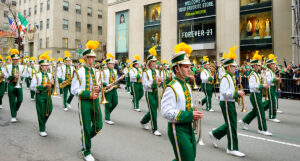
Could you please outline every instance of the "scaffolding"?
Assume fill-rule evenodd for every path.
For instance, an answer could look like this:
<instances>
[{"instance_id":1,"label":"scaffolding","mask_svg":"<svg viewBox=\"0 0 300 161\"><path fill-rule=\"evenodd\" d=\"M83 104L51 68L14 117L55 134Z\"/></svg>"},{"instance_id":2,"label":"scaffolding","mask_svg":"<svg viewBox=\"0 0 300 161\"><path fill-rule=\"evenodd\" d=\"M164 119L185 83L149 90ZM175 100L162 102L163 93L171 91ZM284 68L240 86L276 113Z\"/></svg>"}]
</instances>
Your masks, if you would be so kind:
<instances>
[{"instance_id":1,"label":"scaffolding","mask_svg":"<svg viewBox=\"0 0 300 161\"><path fill-rule=\"evenodd\" d=\"M299 35L300 29L300 0L291 0L292 19L292 37L291 35L292 41L292 63L295 64L295 63L300 64L300 57L299 53L300 47L300 39Z\"/></svg>"}]
</instances>

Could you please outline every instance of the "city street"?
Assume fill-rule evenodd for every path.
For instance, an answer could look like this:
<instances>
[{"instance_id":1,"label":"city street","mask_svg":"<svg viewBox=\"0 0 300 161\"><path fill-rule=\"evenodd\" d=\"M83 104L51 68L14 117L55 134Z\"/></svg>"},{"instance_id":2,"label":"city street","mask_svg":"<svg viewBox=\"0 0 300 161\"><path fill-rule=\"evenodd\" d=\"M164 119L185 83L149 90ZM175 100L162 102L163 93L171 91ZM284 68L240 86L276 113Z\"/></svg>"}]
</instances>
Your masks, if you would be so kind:
<instances>
[{"instance_id":1,"label":"city street","mask_svg":"<svg viewBox=\"0 0 300 161\"><path fill-rule=\"evenodd\" d=\"M18 113L18 123L10 123L10 113L8 99L8 95L5 94L3 100L3 108L0 112L0 161L78 161L83 160L81 153L81 135L78 114L78 99L74 97L71 110L65 112L62 107L62 96L52 97L53 103L53 111L47 123L46 128L48 136L43 138L39 136L37 116L34 102L30 100L29 90L23 88L24 96L24 100ZM210 112L204 111L205 117L202 122L203 136L204 146L197 145L197 161L236 161L240 160L247 161L297 161L300 157L300 102L296 100L284 99L279 99L279 109L284 112L278 116L282 123L274 123L267 120L268 130L274 135L271 137L264 136L257 133L258 128L256 118L250 125L248 131L243 130L238 126L239 151L246 153L246 158L239 158L232 156L226 154L227 142L227 138L225 137L218 141L218 148L213 147L208 135L208 132L224 123L224 120L217 100L213 96L213 108L216 112ZM118 89L119 103L110 118L115 122L115 125L108 125L104 123L103 129L100 132L92 141L92 152L96 160L103 161L170 161L174 159L174 153L167 134L167 121L158 114L158 127L163 136L155 136L149 131L142 129L139 122L145 113L148 111L145 97L142 98L140 107L143 111L139 113L131 109L130 95L123 88ZM252 108L248 95L245 99L246 110L250 111ZM242 113L240 106L237 109L238 121L247 113ZM203 98L203 93L194 92L194 99ZM104 115L104 106L101 105L102 114ZM268 116L268 110L265 115Z\"/></svg>"}]
</instances>

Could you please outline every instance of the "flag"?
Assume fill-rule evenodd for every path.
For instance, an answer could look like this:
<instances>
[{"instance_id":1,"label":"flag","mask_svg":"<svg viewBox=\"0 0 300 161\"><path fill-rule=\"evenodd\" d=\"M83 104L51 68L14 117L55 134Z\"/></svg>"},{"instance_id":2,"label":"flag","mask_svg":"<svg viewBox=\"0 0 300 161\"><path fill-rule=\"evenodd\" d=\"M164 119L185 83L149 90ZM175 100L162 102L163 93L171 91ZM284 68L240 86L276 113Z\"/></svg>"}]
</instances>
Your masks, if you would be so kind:
<instances>
[{"instance_id":1,"label":"flag","mask_svg":"<svg viewBox=\"0 0 300 161\"><path fill-rule=\"evenodd\" d=\"M18 22L19 27L19 31L25 30L26 26L27 26L28 22L21 14L22 13L18 12L19 24Z\"/></svg>"},{"instance_id":2,"label":"flag","mask_svg":"<svg viewBox=\"0 0 300 161\"><path fill-rule=\"evenodd\" d=\"M9 24L12 31L14 32L16 29L16 23L8 17Z\"/></svg>"}]
</instances>

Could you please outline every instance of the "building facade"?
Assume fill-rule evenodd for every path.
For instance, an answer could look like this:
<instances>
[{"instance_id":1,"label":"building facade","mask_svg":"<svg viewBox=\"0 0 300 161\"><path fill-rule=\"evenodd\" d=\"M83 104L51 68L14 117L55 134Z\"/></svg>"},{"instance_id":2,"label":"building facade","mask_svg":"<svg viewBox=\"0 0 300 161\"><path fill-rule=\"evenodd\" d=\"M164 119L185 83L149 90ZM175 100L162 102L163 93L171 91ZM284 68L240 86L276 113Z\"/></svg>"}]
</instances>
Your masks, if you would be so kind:
<instances>
[{"instance_id":1,"label":"building facade","mask_svg":"<svg viewBox=\"0 0 300 161\"><path fill-rule=\"evenodd\" d=\"M5 58L7 55L8 57L8 51L9 49L14 47L14 38L16 35L16 34L12 32L9 25L8 18L9 16L12 20L13 19L7 5L8 5L8 1L6 0L1 0L0 3L0 54ZM15 11L16 9L16 5L17 5L16 1L12 1L10 2L12 11Z\"/></svg>"},{"instance_id":2,"label":"building facade","mask_svg":"<svg viewBox=\"0 0 300 161\"><path fill-rule=\"evenodd\" d=\"M17 9L29 22L27 28L27 34L25 34L23 42L24 44L24 55L33 56L37 56L46 51L50 51L51 52L50 56L54 58L63 57L66 50L70 51L72 55L72 59L76 60L81 57L81 52L85 49L85 45L88 40L98 40L101 44L97 50L97 59L103 58L106 52L106 38L107 28L106 26L107 0L33 0L17 0Z\"/></svg>"},{"instance_id":3,"label":"building facade","mask_svg":"<svg viewBox=\"0 0 300 161\"><path fill-rule=\"evenodd\" d=\"M239 46L236 52L240 64L250 59L257 49L264 57L273 52L278 58L278 63L283 64L284 58L288 62L292 62L299 63L299 55L296 54L292 59L292 42L291 37L292 27L291 4L291 0L203 0L108 0L108 22L107 51L115 54L117 59L124 61L127 57L132 60L135 54L139 54L144 60L147 57L149 48L155 45L157 46L159 60L166 59L169 63L174 52L173 48L177 43L184 42L192 46L193 50L191 58L194 63L198 64L200 59L205 55L209 56L210 60L219 60L223 52L228 52L229 48L235 45Z\"/></svg>"}]
</instances>

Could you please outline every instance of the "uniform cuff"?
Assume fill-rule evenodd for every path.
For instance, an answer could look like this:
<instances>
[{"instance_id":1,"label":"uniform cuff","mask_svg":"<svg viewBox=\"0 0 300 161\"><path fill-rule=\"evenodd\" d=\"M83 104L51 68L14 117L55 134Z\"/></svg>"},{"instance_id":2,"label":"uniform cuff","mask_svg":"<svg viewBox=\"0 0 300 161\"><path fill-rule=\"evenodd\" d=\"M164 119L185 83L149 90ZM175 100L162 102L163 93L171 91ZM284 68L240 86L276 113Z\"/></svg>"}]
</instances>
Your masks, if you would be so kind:
<instances>
[{"instance_id":1,"label":"uniform cuff","mask_svg":"<svg viewBox=\"0 0 300 161\"><path fill-rule=\"evenodd\" d=\"M106 87L107 85L107 83L103 82L103 87Z\"/></svg>"},{"instance_id":2,"label":"uniform cuff","mask_svg":"<svg viewBox=\"0 0 300 161\"><path fill-rule=\"evenodd\" d=\"M9 75L8 80L12 81L14 78L14 76L10 76Z\"/></svg>"},{"instance_id":3,"label":"uniform cuff","mask_svg":"<svg viewBox=\"0 0 300 161\"><path fill-rule=\"evenodd\" d=\"M272 82L275 84L276 82L276 78L273 78Z\"/></svg>"},{"instance_id":4,"label":"uniform cuff","mask_svg":"<svg viewBox=\"0 0 300 161\"><path fill-rule=\"evenodd\" d=\"M90 97L90 95L91 91L83 90L85 91L82 91L79 95L80 98L89 99Z\"/></svg>"},{"instance_id":5,"label":"uniform cuff","mask_svg":"<svg viewBox=\"0 0 300 161\"><path fill-rule=\"evenodd\" d=\"M260 85L259 88L259 90L262 90L264 88L263 85Z\"/></svg>"},{"instance_id":6,"label":"uniform cuff","mask_svg":"<svg viewBox=\"0 0 300 161\"><path fill-rule=\"evenodd\" d=\"M178 123L191 123L193 120L193 111L184 111L180 110L176 117L177 124Z\"/></svg>"},{"instance_id":7,"label":"uniform cuff","mask_svg":"<svg viewBox=\"0 0 300 161\"><path fill-rule=\"evenodd\" d=\"M213 78L211 77L209 77L208 80L210 82L212 82Z\"/></svg>"},{"instance_id":8,"label":"uniform cuff","mask_svg":"<svg viewBox=\"0 0 300 161\"><path fill-rule=\"evenodd\" d=\"M236 90L233 95L233 99L237 99L238 97L238 91Z\"/></svg>"},{"instance_id":9,"label":"uniform cuff","mask_svg":"<svg viewBox=\"0 0 300 161\"><path fill-rule=\"evenodd\" d=\"M61 83L63 82L63 79L61 78L58 79L60 84Z\"/></svg>"}]
</instances>

